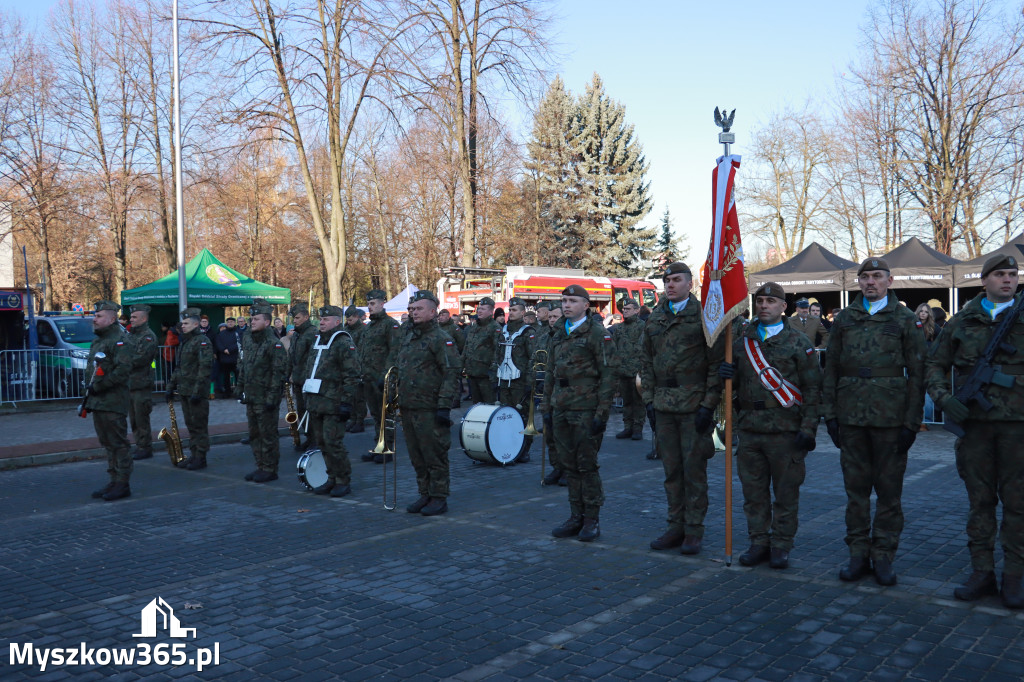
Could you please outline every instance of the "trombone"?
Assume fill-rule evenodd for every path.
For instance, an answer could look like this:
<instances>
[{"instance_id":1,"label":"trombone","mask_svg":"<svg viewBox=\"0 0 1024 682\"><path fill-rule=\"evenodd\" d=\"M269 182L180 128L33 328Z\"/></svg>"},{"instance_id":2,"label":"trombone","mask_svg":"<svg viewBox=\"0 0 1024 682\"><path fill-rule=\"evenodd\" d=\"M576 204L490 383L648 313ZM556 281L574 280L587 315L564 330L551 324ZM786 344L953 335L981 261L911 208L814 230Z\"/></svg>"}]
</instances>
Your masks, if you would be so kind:
<instances>
[{"instance_id":1,"label":"trombone","mask_svg":"<svg viewBox=\"0 0 1024 682\"><path fill-rule=\"evenodd\" d=\"M543 399L544 391L544 385L548 355L548 351L544 349L537 349L532 356L532 370L534 374L533 389L531 396L526 428L520 432L527 437L540 436L543 432L537 430L535 424L535 413L538 402ZM546 458L545 445L545 437L541 437L541 477L542 483L545 475ZM543 434L548 437L554 434Z\"/></svg>"},{"instance_id":2,"label":"trombone","mask_svg":"<svg viewBox=\"0 0 1024 682\"><path fill-rule=\"evenodd\" d=\"M376 455L381 455L384 474L383 479L383 506L385 510L392 511L397 507L397 462L393 448L396 442L396 414L398 403L398 376L396 367L390 367L384 377L379 438L377 444L370 452ZM389 501L388 480L388 467L391 463L391 488Z\"/></svg>"}]
</instances>

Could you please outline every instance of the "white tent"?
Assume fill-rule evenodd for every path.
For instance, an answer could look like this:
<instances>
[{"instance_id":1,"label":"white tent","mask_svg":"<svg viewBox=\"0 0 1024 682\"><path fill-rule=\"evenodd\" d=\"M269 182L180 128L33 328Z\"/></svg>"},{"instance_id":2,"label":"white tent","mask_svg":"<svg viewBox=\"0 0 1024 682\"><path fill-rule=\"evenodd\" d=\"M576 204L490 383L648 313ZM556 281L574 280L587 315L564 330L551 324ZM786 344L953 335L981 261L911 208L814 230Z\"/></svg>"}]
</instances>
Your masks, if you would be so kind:
<instances>
[{"instance_id":1,"label":"white tent","mask_svg":"<svg viewBox=\"0 0 1024 682\"><path fill-rule=\"evenodd\" d=\"M384 305L385 312L389 313L403 313L407 311L409 303L412 297L419 289L415 285L409 284L404 290L388 301Z\"/></svg>"}]
</instances>

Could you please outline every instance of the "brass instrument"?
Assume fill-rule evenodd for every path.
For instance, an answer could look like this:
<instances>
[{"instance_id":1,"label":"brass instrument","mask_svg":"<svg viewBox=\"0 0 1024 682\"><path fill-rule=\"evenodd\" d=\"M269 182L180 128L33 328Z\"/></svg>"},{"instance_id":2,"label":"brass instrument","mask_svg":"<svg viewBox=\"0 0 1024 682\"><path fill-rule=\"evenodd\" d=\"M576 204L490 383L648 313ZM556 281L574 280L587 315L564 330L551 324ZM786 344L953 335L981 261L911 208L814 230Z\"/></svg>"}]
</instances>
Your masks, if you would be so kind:
<instances>
[{"instance_id":1,"label":"brass instrument","mask_svg":"<svg viewBox=\"0 0 1024 682\"><path fill-rule=\"evenodd\" d=\"M295 410L295 406L291 383L289 381L286 387L285 396L288 409L285 420L289 426L289 430L295 447L300 448L300 436L298 426L298 416Z\"/></svg>"},{"instance_id":2,"label":"brass instrument","mask_svg":"<svg viewBox=\"0 0 1024 682\"><path fill-rule=\"evenodd\" d=\"M384 470L383 483L383 506L385 510L394 510L397 506L397 462L394 456L394 446L396 442L396 413L398 405L398 376L396 367L390 367L384 377L384 389L382 395L381 420L378 443L370 452L382 456L382 465ZM388 480L388 467L391 463L391 492L389 505Z\"/></svg>"},{"instance_id":3,"label":"brass instrument","mask_svg":"<svg viewBox=\"0 0 1024 682\"><path fill-rule=\"evenodd\" d=\"M535 424L535 413L538 400L543 398L543 391L548 353L546 349L537 349L531 359L531 364L534 375L533 387L528 414L526 427L521 433L526 436L530 437L542 434L542 432L537 430ZM541 480L543 481L545 474L546 459L545 446L545 438L541 438Z\"/></svg>"},{"instance_id":4,"label":"brass instrument","mask_svg":"<svg viewBox=\"0 0 1024 682\"><path fill-rule=\"evenodd\" d=\"M159 439L165 442L172 465L176 467L186 459L183 450L178 430L175 410L173 401L168 403L171 430L169 433L166 428L162 428L158 435Z\"/></svg>"}]
</instances>

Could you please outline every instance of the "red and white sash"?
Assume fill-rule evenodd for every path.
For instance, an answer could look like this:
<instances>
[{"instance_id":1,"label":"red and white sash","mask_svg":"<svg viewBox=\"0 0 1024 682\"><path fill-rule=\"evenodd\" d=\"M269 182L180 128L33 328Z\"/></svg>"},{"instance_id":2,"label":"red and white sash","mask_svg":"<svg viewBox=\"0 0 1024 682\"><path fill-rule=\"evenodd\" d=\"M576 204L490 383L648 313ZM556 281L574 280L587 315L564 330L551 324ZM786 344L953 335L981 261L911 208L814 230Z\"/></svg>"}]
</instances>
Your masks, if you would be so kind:
<instances>
[{"instance_id":1,"label":"red and white sash","mask_svg":"<svg viewBox=\"0 0 1024 682\"><path fill-rule=\"evenodd\" d=\"M777 399L781 406L786 407L802 404L802 394L799 388L791 382L785 379L778 370L770 365L764 355L761 347L757 340L748 336L743 339L745 352L749 361L764 388L771 392L773 396Z\"/></svg>"}]
</instances>

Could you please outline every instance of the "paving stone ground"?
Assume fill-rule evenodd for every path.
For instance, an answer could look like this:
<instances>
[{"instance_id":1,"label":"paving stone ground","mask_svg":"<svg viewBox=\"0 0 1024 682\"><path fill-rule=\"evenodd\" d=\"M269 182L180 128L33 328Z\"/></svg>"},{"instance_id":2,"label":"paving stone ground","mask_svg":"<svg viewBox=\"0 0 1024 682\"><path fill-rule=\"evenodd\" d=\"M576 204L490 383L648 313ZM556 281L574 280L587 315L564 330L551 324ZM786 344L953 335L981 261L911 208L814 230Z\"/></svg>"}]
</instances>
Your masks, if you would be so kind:
<instances>
[{"instance_id":1,"label":"paving stone ground","mask_svg":"<svg viewBox=\"0 0 1024 682\"><path fill-rule=\"evenodd\" d=\"M217 444L205 472L174 471L164 454L136 464L131 499L114 503L91 500L88 494L105 481L105 462L89 461L0 472L0 513L4 521L0 557L0 644L8 651L0 666L0 679L435 680L951 680L1019 680L1024 678L1024 615L1006 610L995 596L969 605L953 601L952 590L970 571L965 535L966 495L954 467L951 436L941 431L924 432L911 452L903 498L907 524L896 562L900 585L882 589L869 579L853 586L836 580L848 554L843 540L845 499L836 451L820 428L818 450L809 455L792 566L785 571L724 565L723 454L710 460L711 503L703 553L695 558L650 551L646 544L663 531L665 510L661 465L643 458L651 444L613 439L622 424L614 416L600 453L606 496L600 540L589 544L552 538L548 531L567 516L566 489L540 487L539 441L531 463L502 468L477 464L462 454L454 428L450 513L433 519L403 512L416 493L412 470L401 446L399 457L399 511L382 510L381 467L357 459L372 444L369 432L345 438L354 462L353 494L343 500L312 496L296 480L289 438L282 438L281 480L260 486L242 479L254 467L248 447ZM200 672L186 665L94 665L50 668L11 661L12 646L78 648L82 642L91 649L182 643L191 658L198 648L219 647L220 664ZM197 629L195 639L140 638L140 610L159 595L185 627ZM738 479L734 485L734 558L747 546Z\"/></svg>"}]
</instances>

